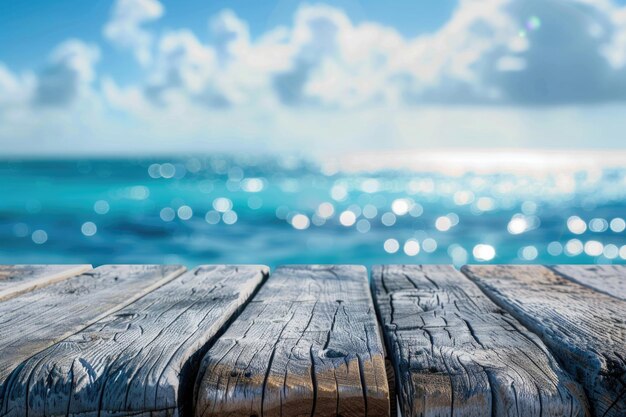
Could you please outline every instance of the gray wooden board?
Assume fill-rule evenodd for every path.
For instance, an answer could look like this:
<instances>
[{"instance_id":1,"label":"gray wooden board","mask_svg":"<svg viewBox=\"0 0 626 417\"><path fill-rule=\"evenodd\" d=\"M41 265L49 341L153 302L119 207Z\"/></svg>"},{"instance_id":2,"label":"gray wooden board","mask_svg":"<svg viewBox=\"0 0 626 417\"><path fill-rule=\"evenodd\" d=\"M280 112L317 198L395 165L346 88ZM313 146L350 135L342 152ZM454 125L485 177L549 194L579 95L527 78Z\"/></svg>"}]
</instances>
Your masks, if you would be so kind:
<instances>
[{"instance_id":1,"label":"gray wooden board","mask_svg":"<svg viewBox=\"0 0 626 417\"><path fill-rule=\"evenodd\" d=\"M551 268L556 271L568 279L577 283L609 295L626 301L626 265L556 265Z\"/></svg>"},{"instance_id":2,"label":"gray wooden board","mask_svg":"<svg viewBox=\"0 0 626 417\"><path fill-rule=\"evenodd\" d=\"M380 315L389 354L394 364L400 410L403 416L529 416L585 416L589 411L582 388L568 376L538 337L488 299L478 287L451 266L394 265L374 267L372 282L375 301Z\"/></svg>"},{"instance_id":3,"label":"gray wooden board","mask_svg":"<svg viewBox=\"0 0 626 417\"><path fill-rule=\"evenodd\" d=\"M5 390L4 404L10 415L44 416L53 415L108 417L132 415L167 416L179 415L185 405L191 405L195 372L204 348L222 329L262 282L268 268L260 266L202 266L179 277L122 309L28 359L12 377Z\"/></svg>"},{"instance_id":4,"label":"gray wooden board","mask_svg":"<svg viewBox=\"0 0 626 417\"><path fill-rule=\"evenodd\" d=\"M297 416L301 415L332 416L384 416L389 414L389 396L384 361L384 354L368 284L366 268L357 266L294 266L278 268L231 326L206 354L202 362L196 384L196 416Z\"/></svg>"},{"instance_id":5,"label":"gray wooden board","mask_svg":"<svg viewBox=\"0 0 626 417\"><path fill-rule=\"evenodd\" d=\"M91 269L91 265L0 265L0 301L15 297L23 293L55 283L87 271Z\"/></svg>"},{"instance_id":6,"label":"gray wooden board","mask_svg":"<svg viewBox=\"0 0 626 417\"><path fill-rule=\"evenodd\" d=\"M12 371L28 358L120 309L173 279L184 271L184 267L177 266L138 265L128 266L103 266L83 274L0 303L0 401L5 386ZM8 411L4 403L0 402L0 416Z\"/></svg>"},{"instance_id":7,"label":"gray wooden board","mask_svg":"<svg viewBox=\"0 0 626 417\"><path fill-rule=\"evenodd\" d=\"M494 301L507 310L531 330L538 334L564 366L585 387L594 415L610 417L626 417L626 302L606 295L567 280L548 268L540 266L471 266L463 269Z\"/></svg>"}]
</instances>

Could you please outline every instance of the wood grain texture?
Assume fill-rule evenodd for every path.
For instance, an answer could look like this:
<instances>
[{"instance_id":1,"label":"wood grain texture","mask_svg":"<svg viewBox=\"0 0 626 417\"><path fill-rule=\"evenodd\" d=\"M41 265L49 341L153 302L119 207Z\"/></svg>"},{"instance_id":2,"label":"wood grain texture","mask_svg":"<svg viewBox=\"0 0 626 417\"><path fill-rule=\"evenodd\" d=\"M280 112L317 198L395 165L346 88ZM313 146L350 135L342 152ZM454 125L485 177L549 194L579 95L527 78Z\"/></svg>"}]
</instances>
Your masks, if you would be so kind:
<instances>
[{"instance_id":1,"label":"wood grain texture","mask_svg":"<svg viewBox=\"0 0 626 417\"><path fill-rule=\"evenodd\" d=\"M494 301L507 310L531 330L538 334L564 366L585 388L595 416L626 417L626 302L606 295L566 280L550 269L540 266L471 266L463 269Z\"/></svg>"},{"instance_id":2,"label":"wood grain texture","mask_svg":"<svg viewBox=\"0 0 626 417\"><path fill-rule=\"evenodd\" d=\"M551 268L566 278L577 283L622 300L626 301L626 265L556 265Z\"/></svg>"},{"instance_id":3,"label":"wood grain texture","mask_svg":"<svg viewBox=\"0 0 626 417\"><path fill-rule=\"evenodd\" d=\"M15 297L19 295L69 278L73 276L78 275L91 269L91 265L0 265L0 301Z\"/></svg>"},{"instance_id":4,"label":"wood grain texture","mask_svg":"<svg viewBox=\"0 0 626 417\"><path fill-rule=\"evenodd\" d=\"M208 352L202 362L197 381L195 416L344 416L389 416L389 401L383 349L369 289L366 268L356 266L294 266L278 268L227 331Z\"/></svg>"},{"instance_id":5,"label":"wood grain texture","mask_svg":"<svg viewBox=\"0 0 626 417\"><path fill-rule=\"evenodd\" d=\"M588 416L588 409L583 391L564 371L539 338L483 295L478 287L451 266L396 265L373 267L372 282L375 300L380 316L389 354L394 363L400 412L405 416L516 416L521 417L544 416Z\"/></svg>"},{"instance_id":6,"label":"wood grain texture","mask_svg":"<svg viewBox=\"0 0 626 417\"><path fill-rule=\"evenodd\" d=\"M0 303L0 400L12 371L28 358L120 309L173 279L184 271L184 267L178 266L137 265L126 266L103 266L83 274ZM0 403L0 415L9 411L4 403Z\"/></svg>"},{"instance_id":7,"label":"wood grain texture","mask_svg":"<svg viewBox=\"0 0 626 417\"><path fill-rule=\"evenodd\" d=\"M181 276L122 309L28 359L11 377L5 391L5 408L8 415L42 416L47 415L108 417L134 415L159 416L176 416L181 414L185 405L191 405L196 369L206 346L222 329L262 282L268 268L260 266L202 266Z\"/></svg>"}]
</instances>

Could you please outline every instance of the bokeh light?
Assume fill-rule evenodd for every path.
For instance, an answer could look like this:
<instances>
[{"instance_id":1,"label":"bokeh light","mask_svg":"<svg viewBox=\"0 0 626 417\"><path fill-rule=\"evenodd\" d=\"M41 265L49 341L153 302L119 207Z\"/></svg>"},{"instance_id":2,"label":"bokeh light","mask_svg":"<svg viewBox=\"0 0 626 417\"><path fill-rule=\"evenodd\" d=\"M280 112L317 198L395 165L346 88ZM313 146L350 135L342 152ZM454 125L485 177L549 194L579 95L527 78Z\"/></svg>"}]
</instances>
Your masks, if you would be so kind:
<instances>
[{"instance_id":1,"label":"bokeh light","mask_svg":"<svg viewBox=\"0 0 626 417\"><path fill-rule=\"evenodd\" d=\"M33 186L26 188L10 184L3 202L5 217L15 220L0 229L2 240L16 250L6 262L25 262L44 245L49 258L61 262L159 262L166 258L189 264L208 263L237 256L243 263L346 262L366 264L416 262L461 265L468 262L539 263L622 263L626 258L626 222L622 213L626 194L626 170L557 172L553 174L449 174L429 172L347 172L315 166L303 160L291 159L287 165L274 159L242 160L228 156L132 162L120 161L55 162L57 172L68 172L53 183L40 182L42 167L21 161L6 165L18 172ZM70 173L77 169L96 186L77 191Z\"/></svg>"}]
</instances>

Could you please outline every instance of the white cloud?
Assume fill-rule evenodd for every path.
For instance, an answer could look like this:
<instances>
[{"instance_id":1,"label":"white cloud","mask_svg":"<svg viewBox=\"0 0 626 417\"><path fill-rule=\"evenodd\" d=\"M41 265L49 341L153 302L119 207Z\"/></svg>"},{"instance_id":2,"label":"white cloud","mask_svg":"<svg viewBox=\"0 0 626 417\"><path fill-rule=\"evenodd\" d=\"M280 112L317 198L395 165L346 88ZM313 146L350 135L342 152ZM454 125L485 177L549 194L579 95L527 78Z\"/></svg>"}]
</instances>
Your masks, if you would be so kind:
<instances>
[{"instance_id":1,"label":"white cloud","mask_svg":"<svg viewBox=\"0 0 626 417\"><path fill-rule=\"evenodd\" d=\"M355 25L340 11L327 7L306 7L299 11L287 42L292 46L291 70L275 77L276 94L287 104L320 102L341 107L369 105L375 100L390 104L423 104L436 103L465 104L511 104L515 105L583 103L626 99L626 72L623 65L626 55L626 10L603 0L558 1L532 0L517 2L510 0L462 0L450 20L435 33L411 39L403 38L392 29L371 23Z\"/></svg>"},{"instance_id":2,"label":"white cloud","mask_svg":"<svg viewBox=\"0 0 626 417\"><path fill-rule=\"evenodd\" d=\"M96 76L94 66L100 58L99 48L93 45L86 44L81 41L72 39L64 42L55 48L50 56L46 66L38 76L34 99L36 104L55 106L71 104L79 95L86 93Z\"/></svg>"},{"instance_id":3,"label":"white cloud","mask_svg":"<svg viewBox=\"0 0 626 417\"><path fill-rule=\"evenodd\" d=\"M32 96L35 87L36 79L35 75L31 71L20 75L12 73L9 68L0 61L0 111L8 111L12 107L26 104Z\"/></svg>"},{"instance_id":4,"label":"white cloud","mask_svg":"<svg viewBox=\"0 0 626 417\"><path fill-rule=\"evenodd\" d=\"M173 92L180 92L191 98L211 94L209 85L216 74L216 59L214 50L202 44L193 33L187 30L179 30L181 31L165 33L160 40L154 66L148 75L148 82L144 89L147 97L157 104L164 104L168 95ZM216 102L225 102L227 99L217 94L210 98Z\"/></svg>"},{"instance_id":5,"label":"white cloud","mask_svg":"<svg viewBox=\"0 0 626 417\"><path fill-rule=\"evenodd\" d=\"M164 9L161 3L157 0L117 0L112 10L111 18L105 26L103 32L105 37L114 44L120 47L132 50L137 60L144 65L148 65L151 60L151 48L153 39L153 35L141 26L144 24L158 19L164 14Z\"/></svg>"},{"instance_id":6,"label":"white cloud","mask_svg":"<svg viewBox=\"0 0 626 417\"><path fill-rule=\"evenodd\" d=\"M246 23L238 18L233 11L227 9L210 19L209 26L210 31L213 36L216 49L221 58L226 59L233 57L241 58L246 53L249 48L250 42L250 36L248 27Z\"/></svg>"},{"instance_id":7,"label":"white cloud","mask_svg":"<svg viewBox=\"0 0 626 417\"><path fill-rule=\"evenodd\" d=\"M411 39L401 36L395 29L371 22L355 24L339 9L321 5L300 7L291 26L278 28L252 40L246 24L228 9L209 20L211 42L203 43L189 29L166 33L161 36L154 64L148 70L146 95L161 98L166 92L179 94L210 107L223 107L249 104L341 108L354 108L382 104L394 106L427 105L436 103L497 105L569 104L626 99L625 71L623 62L626 58L622 44L626 46L626 10L603 0L578 0L567 2L556 0L529 0L521 3L510 0L462 0L450 20L436 32Z\"/></svg>"},{"instance_id":8,"label":"white cloud","mask_svg":"<svg viewBox=\"0 0 626 417\"><path fill-rule=\"evenodd\" d=\"M98 48L73 39L55 48L42 72L17 74L0 64L0 138L15 145L44 137L48 144L65 137L77 149L207 150L236 148L324 152L323 149L430 147L435 146L622 146L620 119L626 116L626 39L626 9L606 0L462 0L450 19L434 33L408 39L393 28L372 22L355 23L340 9L321 5L300 7L290 25L276 28L253 38L246 23L228 9L208 19L208 33L200 34L184 28L153 34L143 25L162 16L163 8L156 0L118 0L103 32L115 44L132 50L140 63L141 79L123 83L109 76L99 76L95 70L100 54ZM67 109L62 115L49 113L55 108Z\"/></svg>"}]
</instances>

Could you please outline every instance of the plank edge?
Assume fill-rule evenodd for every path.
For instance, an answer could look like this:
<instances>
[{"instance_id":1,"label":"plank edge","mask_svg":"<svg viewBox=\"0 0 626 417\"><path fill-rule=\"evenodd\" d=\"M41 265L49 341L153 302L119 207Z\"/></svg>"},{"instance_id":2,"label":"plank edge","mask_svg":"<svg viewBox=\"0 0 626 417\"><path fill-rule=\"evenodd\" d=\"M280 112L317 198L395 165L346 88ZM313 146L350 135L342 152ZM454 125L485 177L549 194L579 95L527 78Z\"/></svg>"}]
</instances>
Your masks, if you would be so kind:
<instances>
[{"instance_id":1,"label":"plank edge","mask_svg":"<svg viewBox=\"0 0 626 417\"><path fill-rule=\"evenodd\" d=\"M35 280L25 282L0 292L0 301L4 301L21 295L68 279L80 275L93 269L92 264L79 264L69 269L61 271L48 275L43 276Z\"/></svg>"}]
</instances>

